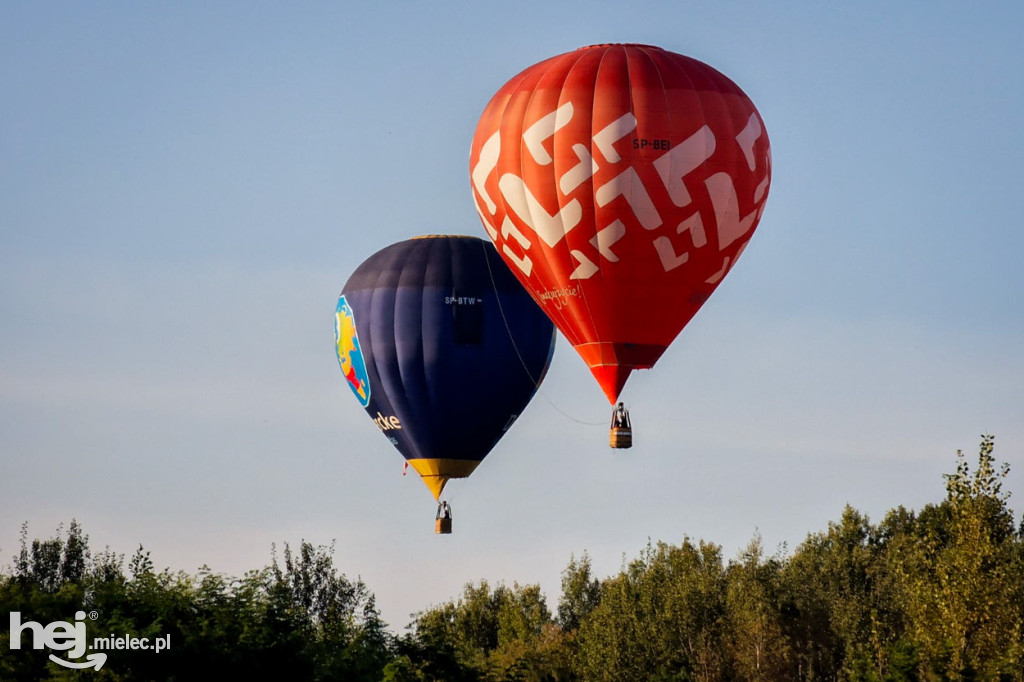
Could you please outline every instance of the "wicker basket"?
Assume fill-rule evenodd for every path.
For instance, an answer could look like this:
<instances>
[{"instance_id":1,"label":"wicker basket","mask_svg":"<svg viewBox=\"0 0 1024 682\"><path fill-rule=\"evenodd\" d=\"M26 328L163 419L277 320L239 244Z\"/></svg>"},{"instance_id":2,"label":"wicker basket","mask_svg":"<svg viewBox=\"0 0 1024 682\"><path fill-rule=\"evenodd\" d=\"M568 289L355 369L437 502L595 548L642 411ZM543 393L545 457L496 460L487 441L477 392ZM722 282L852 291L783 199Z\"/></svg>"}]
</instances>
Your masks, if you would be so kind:
<instances>
[{"instance_id":1,"label":"wicker basket","mask_svg":"<svg viewBox=\"0 0 1024 682\"><path fill-rule=\"evenodd\" d=\"M609 434L609 444L611 448L630 448L632 445L632 432L631 428L621 427L611 427Z\"/></svg>"}]
</instances>

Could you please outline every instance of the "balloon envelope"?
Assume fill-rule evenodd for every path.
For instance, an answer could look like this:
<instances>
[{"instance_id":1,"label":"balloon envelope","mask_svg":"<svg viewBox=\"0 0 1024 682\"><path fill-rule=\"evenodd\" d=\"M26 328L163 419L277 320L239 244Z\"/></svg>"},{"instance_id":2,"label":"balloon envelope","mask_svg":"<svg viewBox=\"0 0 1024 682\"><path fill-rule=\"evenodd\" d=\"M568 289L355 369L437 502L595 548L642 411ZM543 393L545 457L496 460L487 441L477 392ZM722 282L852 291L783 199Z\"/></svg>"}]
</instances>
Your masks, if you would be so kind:
<instances>
[{"instance_id":1,"label":"balloon envelope","mask_svg":"<svg viewBox=\"0 0 1024 682\"><path fill-rule=\"evenodd\" d=\"M554 327L498 257L493 245L476 237L432 236L411 239L383 248L358 267L343 288L336 310L336 345L339 362L348 386L377 426L421 476L437 499L448 479L469 476L524 409L546 373L554 347Z\"/></svg>"},{"instance_id":2,"label":"balloon envelope","mask_svg":"<svg viewBox=\"0 0 1024 682\"><path fill-rule=\"evenodd\" d=\"M770 146L764 126L752 102L732 81L705 63L655 47L640 45L595 45L545 60L514 77L493 96L480 118L471 148L470 173L477 210L488 233L509 266L589 366L611 403L615 401L632 370L652 367L733 266L754 231L765 206L771 175Z\"/></svg>"}]
</instances>

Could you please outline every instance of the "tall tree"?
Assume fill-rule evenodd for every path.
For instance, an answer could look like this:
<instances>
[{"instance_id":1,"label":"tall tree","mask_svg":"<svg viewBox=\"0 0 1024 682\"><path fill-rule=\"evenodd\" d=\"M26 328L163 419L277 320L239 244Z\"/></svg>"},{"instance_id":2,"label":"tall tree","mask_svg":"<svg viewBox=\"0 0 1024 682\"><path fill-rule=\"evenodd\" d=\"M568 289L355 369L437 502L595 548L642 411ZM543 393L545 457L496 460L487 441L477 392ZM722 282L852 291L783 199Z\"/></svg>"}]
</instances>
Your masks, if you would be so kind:
<instances>
[{"instance_id":1,"label":"tall tree","mask_svg":"<svg viewBox=\"0 0 1024 682\"><path fill-rule=\"evenodd\" d=\"M679 547L662 543L648 546L644 553L619 574L602 583L600 602L582 622L579 631L578 673L586 680L648 679L653 680L687 679L707 681L724 679L728 671L728 659L724 652L725 622L725 574L719 546L701 542L695 546L687 537Z\"/></svg>"},{"instance_id":2,"label":"tall tree","mask_svg":"<svg viewBox=\"0 0 1024 682\"><path fill-rule=\"evenodd\" d=\"M1020 538L1014 529L1013 514L1007 505L1009 493L1002 490L1002 483L1009 470L1008 465L997 466L994 457L994 439L986 434L981 441L977 464L973 473L963 453L959 452L956 472L945 476L947 496L940 506L922 511L918 531L918 541L903 565L904 604L915 640L920 643L924 668L951 678L993 679L1024 670L1024 579L1020 559Z\"/></svg>"},{"instance_id":3,"label":"tall tree","mask_svg":"<svg viewBox=\"0 0 1024 682\"><path fill-rule=\"evenodd\" d=\"M466 585L460 598L418 614L412 626L412 632L402 644L410 663L419 663L417 674L422 679L555 680L567 679L568 653L561 631L555 624L538 585L507 587L501 584L492 589L485 580L477 584ZM447 677L437 676L440 662Z\"/></svg>"},{"instance_id":4,"label":"tall tree","mask_svg":"<svg viewBox=\"0 0 1024 682\"><path fill-rule=\"evenodd\" d=\"M572 556L568 565L561 575L561 594L558 606L558 623L563 630L569 632L578 630L580 624L599 604L601 592L600 581L592 575L590 554L584 552L579 559Z\"/></svg>"},{"instance_id":5,"label":"tall tree","mask_svg":"<svg viewBox=\"0 0 1024 682\"><path fill-rule=\"evenodd\" d=\"M737 679L753 682L780 680L786 677L789 661L789 644L783 633L780 599L781 579L781 561L774 558L765 559L759 534L744 549L736 561L730 563L727 572L726 601L730 651L734 664Z\"/></svg>"}]
</instances>

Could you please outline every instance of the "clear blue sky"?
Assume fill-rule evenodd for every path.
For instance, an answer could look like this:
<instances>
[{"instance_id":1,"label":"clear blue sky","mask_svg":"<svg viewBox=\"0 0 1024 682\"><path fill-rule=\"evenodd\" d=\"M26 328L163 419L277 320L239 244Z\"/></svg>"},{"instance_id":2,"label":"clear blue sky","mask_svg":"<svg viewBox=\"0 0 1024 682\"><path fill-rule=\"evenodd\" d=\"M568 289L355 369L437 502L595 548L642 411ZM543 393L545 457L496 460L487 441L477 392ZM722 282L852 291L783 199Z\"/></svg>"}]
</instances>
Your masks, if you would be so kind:
<instances>
[{"instance_id":1,"label":"clear blue sky","mask_svg":"<svg viewBox=\"0 0 1024 682\"><path fill-rule=\"evenodd\" d=\"M1019 38L1024 12L1018 3L635 2L176 3L76 2L6 3L0 13L0 564L9 564L24 520L32 537L49 537L60 522L78 518L96 546L130 554L142 542L158 565L194 572L202 563L231 576L269 563L272 543L336 543L339 568L366 581L391 626L401 632L411 613L457 596L467 581L540 583L555 608L560 574L572 555L588 551L600 576L610 575L651 540L707 539L731 557L759 532L769 553L827 527L848 502L878 521L889 507L939 501L958 448L974 457L982 432L996 435L996 457L1011 464L1012 507L1024 493L1024 229L1020 204L1024 179L1024 53ZM562 342L541 394L471 479L449 484L456 533L433 536L434 500L352 398L334 359L333 314L338 291L357 264L383 246L424 232L485 235L473 208L468 173L469 148L477 117L494 91L516 72L546 57L600 42L647 42L706 61L735 80L758 106L773 144L774 175L764 219L735 269L654 370L632 378L623 396L632 407L637 446L622 453L606 448L607 403L581 360Z\"/></svg>"}]
</instances>

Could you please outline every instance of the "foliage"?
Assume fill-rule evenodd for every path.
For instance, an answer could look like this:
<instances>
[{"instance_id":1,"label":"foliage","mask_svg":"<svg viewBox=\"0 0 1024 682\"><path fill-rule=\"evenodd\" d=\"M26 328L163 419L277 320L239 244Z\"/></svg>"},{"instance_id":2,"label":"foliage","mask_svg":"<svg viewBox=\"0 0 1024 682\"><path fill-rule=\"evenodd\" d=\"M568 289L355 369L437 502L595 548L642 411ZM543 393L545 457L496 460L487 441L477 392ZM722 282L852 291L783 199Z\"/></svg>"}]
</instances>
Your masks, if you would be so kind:
<instances>
[{"instance_id":1,"label":"foliage","mask_svg":"<svg viewBox=\"0 0 1024 682\"><path fill-rule=\"evenodd\" d=\"M406 659L406 680L587 680L820 681L883 682L946 680L1024 680L1024 540L1001 486L1009 467L995 464L993 438L983 435L977 464L973 471L960 452L956 472L945 476L946 498L915 513L901 507L893 510L877 525L849 505L825 531L810 534L791 556L766 556L758 537L733 561L723 562L719 546L684 538L681 544L653 543L617 574L600 581L593 576L589 556L572 557L563 574L558 616L552 620L540 609L533 625L501 639L498 625L501 608L526 608L527 603L508 598L524 589L468 585L461 598L419 614L402 646L415 653ZM552 643L555 649L538 656L541 641ZM447 668L430 668L443 659Z\"/></svg>"},{"instance_id":2,"label":"foliage","mask_svg":"<svg viewBox=\"0 0 1024 682\"><path fill-rule=\"evenodd\" d=\"M27 543L27 528L23 527L21 547L10 575L0 575L0 610L20 613L21 622L71 621L77 610L97 615L85 622L90 643L94 637L170 637L166 651L130 649L108 651L108 662L98 671L68 670L48 660L48 650L34 650L24 641L20 650L10 650L8 629L0 630L0 679L5 681L82 679L115 680L268 679L339 680L379 680L391 655L389 635L364 584L337 573L333 564L333 549L302 543L295 555L287 545L283 569L275 559L272 565L234 580L202 568L196 576L168 571L155 572L148 552L140 546L124 572L122 556L105 551L93 556L80 526L73 520L65 536Z\"/></svg>"},{"instance_id":3,"label":"foliage","mask_svg":"<svg viewBox=\"0 0 1024 682\"><path fill-rule=\"evenodd\" d=\"M410 632L399 645L406 653L404 677L392 678L412 680L569 680L568 650L563 632L555 623L538 585L508 587L500 585L492 589L485 580L476 585L468 583L459 599L418 614Z\"/></svg>"},{"instance_id":4,"label":"foliage","mask_svg":"<svg viewBox=\"0 0 1024 682\"><path fill-rule=\"evenodd\" d=\"M46 650L10 650L8 632L0 628L0 680L170 680L203 679L380 680L389 682L695 680L708 682L803 681L896 682L952 680L1024 681L1024 524L1017 526L1002 486L1009 468L995 462L993 437L983 435L975 467L959 452L956 470L945 476L945 498L916 512L898 506L876 524L849 505L824 531L813 533L790 555L767 556L758 536L733 560L724 561L720 546L684 537L680 545L653 542L616 574L601 580L594 576L589 555L573 556L563 573L557 614L552 614L538 585L468 583L459 597L419 613L401 638L389 634L365 585L336 571L333 547L289 546L266 567L232 579L203 568L195 575L156 570L148 552L141 545L128 562L108 550L92 554L82 528L74 521L51 539L28 541L27 526L9 571L0 574L0 608L41 623L69 620L77 610L96 612L98 619L86 621L90 636L171 637L168 651L114 651L101 671L71 671L48 661Z\"/></svg>"}]
</instances>

